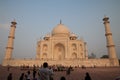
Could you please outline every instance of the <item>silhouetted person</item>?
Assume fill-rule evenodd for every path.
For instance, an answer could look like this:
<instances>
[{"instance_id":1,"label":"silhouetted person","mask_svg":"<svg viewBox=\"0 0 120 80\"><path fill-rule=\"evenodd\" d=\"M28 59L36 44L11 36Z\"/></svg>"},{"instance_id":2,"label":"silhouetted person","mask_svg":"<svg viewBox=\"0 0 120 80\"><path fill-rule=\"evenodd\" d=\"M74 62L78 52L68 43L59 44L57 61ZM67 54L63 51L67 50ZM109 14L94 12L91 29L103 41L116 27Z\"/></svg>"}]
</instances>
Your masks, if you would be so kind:
<instances>
[{"instance_id":1,"label":"silhouetted person","mask_svg":"<svg viewBox=\"0 0 120 80\"><path fill-rule=\"evenodd\" d=\"M22 73L19 79L20 80L25 80L25 76L24 73Z\"/></svg>"},{"instance_id":2,"label":"silhouetted person","mask_svg":"<svg viewBox=\"0 0 120 80\"><path fill-rule=\"evenodd\" d=\"M48 68L48 64L49 63L45 62L43 63L43 67L41 68L40 69L38 72L39 79L42 80L50 80L50 76L52 76L53 72Z\"/></svg>"},{"instance_id":3,"label":"silhouetted person","mask_svg":"<svg viewBox=\"0 0 120 80\"><path fill-rule=\"evenodd\" d=\"M25 74L26 80L30 80L31 79L30 75L30 71L28 71L27 74L26 76Z\"/></svg>"},{"instance_id":4,"label":"silhouetted person","mask_svg":"<svg viewBox=\"0 0 120 80\"><path fill-rule=\"evenodd\" d=\"M33 70L33 79L31 80L37 80L36 76L36 72L37 74L35 67Z\"/></svg>"},{"instance_id":5,"label":"silhouetted person","mask_svg":"<svg viewBox=\"0 0 120 80\"><path fill-rule=\"evenodd\" d=\"M86 72L85 80L92 80L88 72Z\"/></svg>"},{"instance_id":6,"label":"silhouetted person","mask_svg":"<svg viewBox=\"0 0 120 80\"><path fill-rule=\"evenodd\" d=\"M53 74L53 70L52 67L49 67L50 72ZM53 80L53 78L51 74L50 76L50 80Z\"/></svg>"},{"instance_id":7,"label":"silhouetted person","mask_svg":"<svg viewBox=\"0 0 120 80\"><path fill-rule=\"evenodd\" d=\"M65 80L67 79L63 76L59 79L61 80Z\"/></svg>"},{"instance_id":8,"label":"silhouetted person","mask_svg":"<svg viewBox=\"0 0 120 80\"><path fill-rule=\"evenodd\" d=\"M9 73L8 78L7 76L7 80L12 80L12 73Z\"/></svg>"},{"instance_id":9,"label":"silhouetted person","mask_svg":"<svg viewBox=\"0 0 120 80\"><path fill-rule=\"evenodd\" d=\"M36 72L36 67L37 66L33 65L33 78L37 77L36 76L37 70Z\"/></svg>"},{"instance_id":10,"label":"silhouetted person","mask_svg":"<svg viewBox=\"0 0 120 80\"><path fill-rule=\"evenodd\" d=\"M33 78L35 78L36 74L36 70L34 68L33 70Z\"/></svg>"},{"instance_id":11,"label":"silhouetted person","mask_svg":"<svg viewBox=\"0 0 120 80\"><path fill-rule=\"evenodd\" d=\"M71 67L69 67L66 72L66 75L70 75L71 69Z\"/></svg>"}]
</instances>

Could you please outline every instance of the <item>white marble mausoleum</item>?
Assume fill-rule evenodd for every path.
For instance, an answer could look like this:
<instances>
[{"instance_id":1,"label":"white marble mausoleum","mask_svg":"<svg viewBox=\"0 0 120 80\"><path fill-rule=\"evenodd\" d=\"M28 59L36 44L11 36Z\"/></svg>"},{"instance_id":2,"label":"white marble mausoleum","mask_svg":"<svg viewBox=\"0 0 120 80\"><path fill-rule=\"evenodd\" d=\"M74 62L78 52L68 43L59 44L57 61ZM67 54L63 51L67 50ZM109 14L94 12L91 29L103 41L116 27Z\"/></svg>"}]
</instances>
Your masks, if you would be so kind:
<instances>
[{"instance_id":1,"label":"white marble mausoleum","mask_svg":"<svg viewBox=\"0 0 120 80\"><path fill-rule=\"evenodd\" d=\"M112 36L112 32L110 30L109 19L110 18L106 17L102 20L104 21L105 31L106 40L108 52L109 58L107 59L88 59L88 55L87 44L84 40L80 39L78 39L77 35L71 32L65 25L60 22L60 24L56 25L51 32L43 37L43 39L41 39L37 42L36 57L35 59L13 59L12 56L12 51L14 50L13 45L15 37L15 31L16 25L17 23L15 21L11 22L10 35L9 33L8 40L8 44L7 44L5 56L2 65L5 66L9 65L12 66L24 66L22 65L30 66L37 65L35 66L40 66L44 63L42 62L48 62L49 65L55 65L72 66L84 66L88 67L97 66L101 67L102 66L119 66L118 60L116 55L115 46L113 42Z\"/></svg>"}]
</instances>

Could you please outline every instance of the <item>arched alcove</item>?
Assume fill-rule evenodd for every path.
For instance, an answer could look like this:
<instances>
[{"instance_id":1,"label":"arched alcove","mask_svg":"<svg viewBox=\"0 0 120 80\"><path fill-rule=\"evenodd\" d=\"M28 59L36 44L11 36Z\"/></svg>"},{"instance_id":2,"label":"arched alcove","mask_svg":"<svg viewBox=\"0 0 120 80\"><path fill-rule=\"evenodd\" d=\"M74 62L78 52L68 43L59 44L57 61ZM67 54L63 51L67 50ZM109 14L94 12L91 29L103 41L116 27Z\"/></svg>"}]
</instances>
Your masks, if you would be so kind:
<instances>
[{"instance_id":1,"label":"arched alcove","mask_svg":"<svg viewBox=\"0 0 120 80\"><path fill-rule=\"evenodd\" d=\"M57 43L54 47L54 51L53 55L54 59L61 60L63 60L65 57L65 48L63 44L59 43Z\"/></svg>"},{"instance_id":2,"label":"arched alcove","mask_svg":"<svg viewBox=\"0 0 120 80\"><path fill-rule=\"evenodd\" d=\"M47 46L48 48L47 44L44 44L43 47L43 51L47 51Z\"/></svg>"},{"instance_id":3,"label":"arched alcove","mask_svg":"<svg viewBox=\"0 0 120 80\"><path fill-rule=\"evenodd\" d=\"M47 53L43 53L42 57L43 56L42 58L44 59L47 59Z\"/></svg>"},{"instance_id":4,"label":"arched alcove","mask_svg":"<svg viewBox=\"0 0 120 80\"><path fill-rule=\"evenodd\" d=\"M73 50L76 50L77 48L77 46L74 42L72 45Z\"/></svg>"},{"instance_id":5,"label":"arched alcove","mask_svg":"<svg viewBox=\"0 0 120 80\"><path fill-rule=\"evenodd\" d=\"M72 53L72 59L77 59L77 55L74 51L74 53Z\"/></svg>"}]
</instances>

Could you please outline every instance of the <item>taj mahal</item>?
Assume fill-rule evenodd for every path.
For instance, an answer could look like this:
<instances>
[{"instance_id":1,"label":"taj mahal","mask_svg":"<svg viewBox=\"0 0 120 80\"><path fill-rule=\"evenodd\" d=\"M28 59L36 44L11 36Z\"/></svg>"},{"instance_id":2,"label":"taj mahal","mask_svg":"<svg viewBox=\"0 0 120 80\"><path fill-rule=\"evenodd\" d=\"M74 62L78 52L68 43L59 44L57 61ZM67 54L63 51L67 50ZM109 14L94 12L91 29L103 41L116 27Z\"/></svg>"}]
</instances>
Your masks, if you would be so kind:
<instances>
[{"instance_id":1,"label":"taj mahal","mask_svg":"<svg viewBox=\"0 0 120 80\"><path fill-rule=\"evenodd\" d=\"M14 66L20 66L24 65L29 66L34 66L32 65L40 66L44 63L42 62L48 62L49 65L55 65L72 66L80 66L90 67L95 66L104 67L109 66L107 67L114 66L119 66L119 64L115 49L115 47L112 36L112 33L110 29L110 24L109 19L108 17L104 17L103 20L104 21L103 23L105 27L105 30L106 44L108 52L109 58L101 59L89 59L88 56L88 51L87 42L86 42L82 39L78 39L77 35L73 33L71 33L69 29L65 25L60 22L59 24L54 27L50 34L45 35L44 37L37 42L36 54L36 58L34 59L13 59L12 57L12 53L14 49L13 47L14 47L15 31L15 30L17 23L16 21L12 21L11 23L10 32L8 38L8 43L6 48L6 52L2 63L3 66L9 66L7 65Z\"/></svg>"}]
</instances>

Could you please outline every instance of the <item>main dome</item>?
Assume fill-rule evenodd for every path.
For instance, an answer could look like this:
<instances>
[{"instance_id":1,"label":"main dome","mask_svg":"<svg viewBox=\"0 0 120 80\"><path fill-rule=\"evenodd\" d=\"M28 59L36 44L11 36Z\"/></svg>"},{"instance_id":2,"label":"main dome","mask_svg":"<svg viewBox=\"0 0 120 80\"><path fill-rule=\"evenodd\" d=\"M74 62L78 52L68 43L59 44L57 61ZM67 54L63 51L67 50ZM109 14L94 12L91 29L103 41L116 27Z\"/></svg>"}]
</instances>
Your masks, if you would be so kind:
<instances>
[{"instance_id":1,"label":"main dome","mask_svg":"<svg viewBox=\"0 0 120 80\"><path fill-rule=\"evenodd\" d=\"M52 33L52 35L60 34L64 34L69 35L70 33L69 29L64 25L62 24L58 24L57 26L53 28Z\"/></svg>"}]
</instances>

